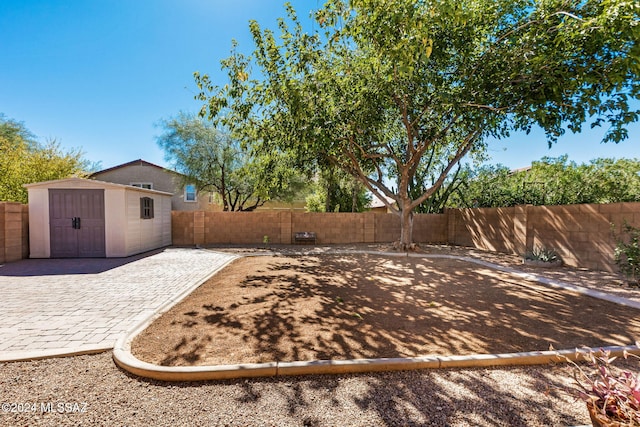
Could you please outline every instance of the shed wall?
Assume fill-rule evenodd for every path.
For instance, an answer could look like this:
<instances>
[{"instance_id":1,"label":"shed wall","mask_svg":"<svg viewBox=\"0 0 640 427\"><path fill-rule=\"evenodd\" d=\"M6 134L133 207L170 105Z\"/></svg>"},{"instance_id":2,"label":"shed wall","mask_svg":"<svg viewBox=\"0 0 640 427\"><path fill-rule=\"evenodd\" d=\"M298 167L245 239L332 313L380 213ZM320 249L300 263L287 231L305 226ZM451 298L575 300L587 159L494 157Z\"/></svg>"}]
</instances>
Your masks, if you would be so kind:
<instances>
[{"instance_id":1,"label":"shed wall","mask_svg":"<svg viewBox=\"0 0 640 427\"><path fill-rule=\"evenodd\" d=\"M29 202L29 249L31 258L50 258L49 213L48 188L28 188Z\"/></svg>"},{"instance_id":2,"label":"shed wall","mask_svg":"<svg viewBox=\"0 0 640 427\"><path fill-rule=\"evenodd\" d=\"M144 194L136 191L128 190L126 196L126 227L126 255L120 256L127 256L143 252L165 246L171 245L171 198L166 196ZM154 201L154 218L148 219L144 219L140 218L140 197L151 197Z\"/></svg>"}]
</instances>

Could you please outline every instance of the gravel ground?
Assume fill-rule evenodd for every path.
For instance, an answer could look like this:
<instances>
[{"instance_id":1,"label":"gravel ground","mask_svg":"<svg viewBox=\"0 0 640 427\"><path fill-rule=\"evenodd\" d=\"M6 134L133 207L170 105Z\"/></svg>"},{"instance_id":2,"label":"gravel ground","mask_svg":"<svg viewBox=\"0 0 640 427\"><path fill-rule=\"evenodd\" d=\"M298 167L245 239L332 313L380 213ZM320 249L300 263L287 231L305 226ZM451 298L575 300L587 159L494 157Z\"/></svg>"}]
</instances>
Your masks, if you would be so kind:
<instances>
[{"instance_id":1,"label":"gravel ground","mask_svg":"<svg viewBox=\"0 0 640 427\"><path fill-rule=\"evenodd\" d=\"M114 366L109 353L27 362L0 363L0 382L2 409L0 413L0 426L60 426L105 425L145 426L154 425L179 426L526 426L570 426L588 424L586 408L558 388L571 382L568 366L521 367L486 369L414 371L362 375L315 376L194 383L163 383L135 378ZM27 412L12 413L11 409Z\"/></svg>"}]
</instances>

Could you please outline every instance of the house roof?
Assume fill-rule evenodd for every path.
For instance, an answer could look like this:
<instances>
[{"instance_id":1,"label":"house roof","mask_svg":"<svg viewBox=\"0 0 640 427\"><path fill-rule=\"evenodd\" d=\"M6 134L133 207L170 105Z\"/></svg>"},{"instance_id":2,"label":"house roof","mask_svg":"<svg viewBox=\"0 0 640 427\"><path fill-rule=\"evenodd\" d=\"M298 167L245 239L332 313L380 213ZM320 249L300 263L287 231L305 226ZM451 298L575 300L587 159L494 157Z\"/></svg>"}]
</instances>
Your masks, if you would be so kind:
<instances>
[{"instance_id":1,"label":"house roof","mask_svg":"<svg viewBox=\"0 0 640 427\"><path fill-rule=\"evenodd\" d=\"M526 166L524 167L510 170L509 174L511 175L516 174L522 172L526 172L532 169L532 166Z\"/></svg>"},{"instance_id":2,"label":"house roof","mask_svg":"<svg viewBox=\"0 0 640 427\"><path fill-rule=\"evenodd\" d=\"M377 196L375 195L373 196L368 208L380 208L388 206ZM383 196L388 203L392 205L396 204L395 200L389 197L385 196Z\"/></svg>"},{"instance_id":3,"label":"house roof","mask_svg":"<svg viewBox=\"0 0 640 427\"><path fill-rule=\"evenodd\" d=\"M95 176L108 172L122 168L132 166L147 166L157 168L169 172L180 175L180 173L163 167L141 159L138 159L133 161L118 165L105 169L92 173L88 178L92 178Z\"/></svg>"}]
</instances>

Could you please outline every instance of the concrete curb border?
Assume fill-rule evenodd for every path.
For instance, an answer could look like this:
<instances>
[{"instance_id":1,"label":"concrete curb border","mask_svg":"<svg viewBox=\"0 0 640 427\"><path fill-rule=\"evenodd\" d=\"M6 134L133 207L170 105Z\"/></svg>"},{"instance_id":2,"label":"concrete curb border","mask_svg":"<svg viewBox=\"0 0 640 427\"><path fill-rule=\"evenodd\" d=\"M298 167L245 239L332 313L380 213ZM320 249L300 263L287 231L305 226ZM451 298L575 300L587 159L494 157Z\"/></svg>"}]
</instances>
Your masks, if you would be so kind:
<instances>
[{"instance_id":1,"label":"concrete curb border","mask_svg":"<svg viewBox=\"0 0 640 427\"><path fill-rule=\"evenodd\" d=\"M599 348L498 354L484 354L464 356L431 356L411 358L362 359L342 360L320 360L304 362L273 362L257 364L242 364L187 367L164 367L141 361L134 357L127 348L118 347L114 349L113 357L116 364L121 368L140 377L169 382L185 382L249 378L295 376L302 375L345 374L414 370L425 369L471 368L506 366L538 365L576 361L581 353L591 350L595 352L609 351L611 355L620 357L625 353L640 354L640 348L635 346L612 346Z\"/></svg>"},{"instance_id":2,"label":"concrete curb border","mask_svg":"<svg viewBox=\"0 0 640 427\"><path fill-rule=\"evenodd\" d=\"M121 368L140 377L163 381L197 381L301 375L334 374L345 374L386 371L452 368L466 368L546 364L578 359L580 352L591 351L610 351L612 356L621 356L626 352L640 355L640 347L634 345L628 346L612 346L588 349L568 349L556 351L543 351L497 354L481 354L462 356L429 356L409 358L394 358L281 362L184 367L165 367L142 361L131 354L131 346L132 340L162 314L188 295L198 286L240 256L235 256L224 264L196 286L170 301L116 342L113 352L114 362ZM510 273L527 280L531 280L550 286L640 309L640 303L631 300L532 274L469 257L435 254L416 254L367 251L338 251L330 254L347 254L360 253L383 256L456 259L473 263L497 270ZM304 255L322 255L311 252Z\"/></svg>"}]
</instances>

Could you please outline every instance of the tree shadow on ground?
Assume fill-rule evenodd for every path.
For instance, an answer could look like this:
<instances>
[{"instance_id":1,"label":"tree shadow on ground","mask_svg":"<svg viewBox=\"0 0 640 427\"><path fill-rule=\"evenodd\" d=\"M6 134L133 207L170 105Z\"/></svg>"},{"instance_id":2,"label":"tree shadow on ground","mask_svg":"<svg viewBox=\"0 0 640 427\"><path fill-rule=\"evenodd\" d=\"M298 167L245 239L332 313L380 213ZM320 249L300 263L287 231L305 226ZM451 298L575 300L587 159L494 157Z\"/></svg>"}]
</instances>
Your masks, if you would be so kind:
<instances>
[{"instance_id":1,"label":"tree shadow on ground","mask_svg":"<svg viewBox=\"0 0 640 427\"><path fill-rule=\"evenodd\" d=\"M417 356L515 352L572 347L632 344L640 334L640 321L635 310L592 298L552 289L497 271L458 260L436 259L391 258L367 255L342 255L338 256L315 256L253 260L242 260L238 267L244 274L237 273L231 278L222 274L206 284L202 294L194 294L163 317L172 320L171 324L155 324L140 337L134 347L134 354L153 362L135 348L145 348L145 336L162 334L164 342L153 349L164 355L161 364L203 364Z\"/></svg>"},{"instance_id":2,"label":"tree shadow on ground","mask_svg":"<svg viewBox=\"0 0 640 427\"><path fill-rule=\"evenodd\" d=\"M430 371L418 374L414 373L384 374L368 381L369 388L365 394L353 400L361 409L374 411L388 425L445 426L465 423L469 425L488 426L575 425L583 422L574 416L565 414L561 407L571 399L557 389L563 384L548 373L519 375L518 380L525 383L510 382L509 376L510 368L493 370L456 370ZM501 383L495 378L502 378Z\"/></svg>"}]
</instances>

